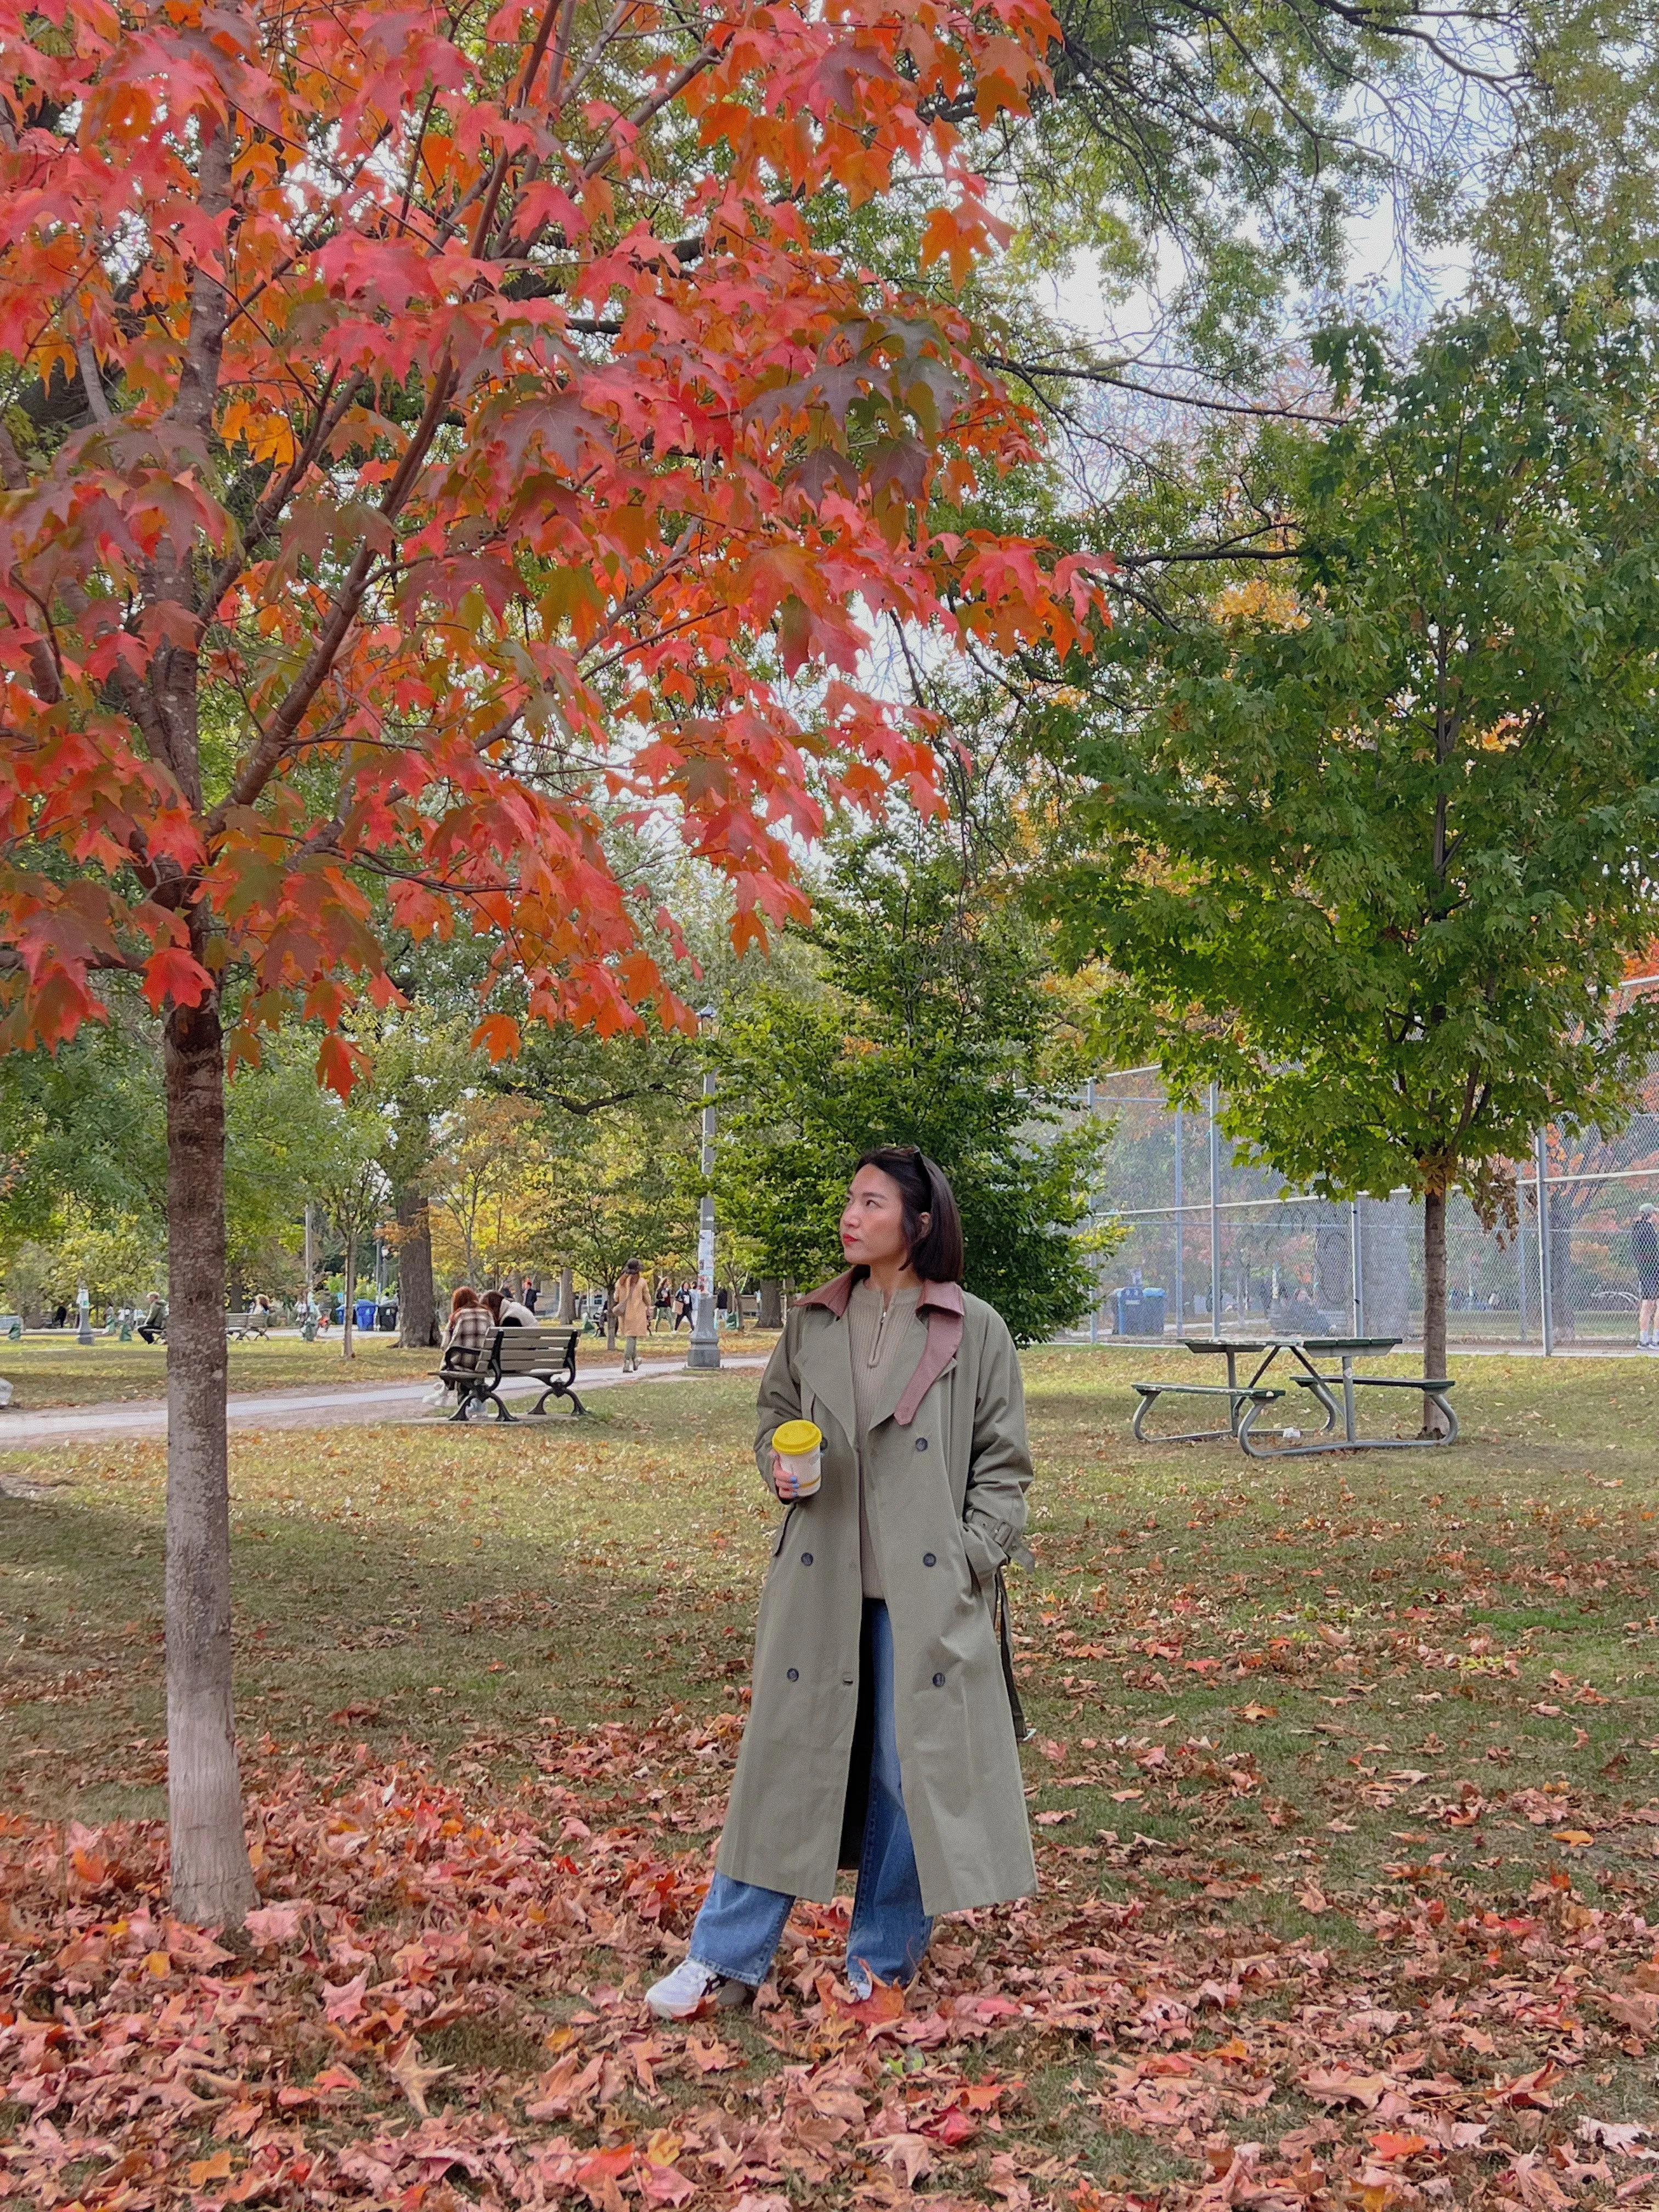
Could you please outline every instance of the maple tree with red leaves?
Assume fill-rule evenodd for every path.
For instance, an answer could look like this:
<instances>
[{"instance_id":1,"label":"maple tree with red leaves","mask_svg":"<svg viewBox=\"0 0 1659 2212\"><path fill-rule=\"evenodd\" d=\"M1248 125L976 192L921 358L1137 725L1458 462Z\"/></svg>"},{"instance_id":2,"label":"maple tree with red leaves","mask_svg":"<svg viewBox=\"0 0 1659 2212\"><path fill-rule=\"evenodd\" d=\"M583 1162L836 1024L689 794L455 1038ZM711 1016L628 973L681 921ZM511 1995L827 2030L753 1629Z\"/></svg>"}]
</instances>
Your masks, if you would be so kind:
<instances>
[{"instance_id":1,"label":"maple tree with red leaves","mask_svg":"<svg viewBox=\"0 0 1659 2212\"><path fill-rule=\"evenodd\" d=\"M930 731L860 687L867 621L884 617L958 641L1078 642L1095 605L1088 570L1027 542L935 526L932 507L1032 456L1029 421L974 363L970 324L950 301L878 279L819 234L813 208L931 179L922 258L960 281L997 226L963 158L962 125L1024 102L1054 26L1044 0L714 0L526 6L52 5L0 5L0 338L12 399L0 441L0 647L5 748L0 762L0 1046L48 1049L106 1014L100 971L138 978L164 1035L171 1283L167 1627L173 1905L183 1919L234 1924L257 1896L245 1845L231 1700L222 1176L225 1071L286 1018L321 1024L320 1078L351 1087L353 1002L392 997L382 939L471 926L525 978L532 1016L616 1027L688 1020L649 954L657 916L606 858L606 813L675 810L688 845L732 885L739 944L800 906L789 848L837 800L875 805L896 782L929 803ZM512 1022L488 1015L479 1034L498 1056L517 1043Z\"/></svg>"}]
</instances>

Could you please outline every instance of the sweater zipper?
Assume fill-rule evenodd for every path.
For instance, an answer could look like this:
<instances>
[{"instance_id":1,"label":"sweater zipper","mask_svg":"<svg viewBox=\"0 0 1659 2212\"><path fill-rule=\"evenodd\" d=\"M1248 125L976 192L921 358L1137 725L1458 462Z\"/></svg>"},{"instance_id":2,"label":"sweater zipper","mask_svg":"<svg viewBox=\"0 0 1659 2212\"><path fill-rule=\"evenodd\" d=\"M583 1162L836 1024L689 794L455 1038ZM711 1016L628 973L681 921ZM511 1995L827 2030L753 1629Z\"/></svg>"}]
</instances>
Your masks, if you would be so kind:
<instances>
[{"instance_id":1,"label":"sweater zipper","mask_svg":"<svg viewBox=\"0 0 1659 2212\"><path fill-rule=\"evenodd\" d=\"M868 1367L874 1368L878 1364L884 1333L890 1308L890 1304L884 1304L867 1362Z\"/></svg>"}]
</instances>

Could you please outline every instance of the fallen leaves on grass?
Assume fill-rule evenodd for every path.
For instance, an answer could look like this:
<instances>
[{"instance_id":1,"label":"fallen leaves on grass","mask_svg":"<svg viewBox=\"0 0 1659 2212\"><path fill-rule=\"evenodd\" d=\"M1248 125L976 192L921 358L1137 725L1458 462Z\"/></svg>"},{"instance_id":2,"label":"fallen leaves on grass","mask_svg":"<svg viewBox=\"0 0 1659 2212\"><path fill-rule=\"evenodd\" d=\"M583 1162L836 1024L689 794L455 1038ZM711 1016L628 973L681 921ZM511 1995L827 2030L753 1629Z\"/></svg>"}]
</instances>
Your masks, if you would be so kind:
<instances>
[{"instance_id":1,"label":"fallen leaves on grass","mask_svg":"<svg viewBox=\"0 0 1659 2212\"><path fill-rule=\"evenodd\" d=\"M804 2201L878 2211L924 2199L935 2212L990 2202L1011 2212L1221 2212L1221 2208L1492 2203L1556 2212L1608 2185L1627 2203L1645 2191L1656 2163L1644 2124L1571 2113L1586 2063L1644 2027L1659 1960L1643 1917L1585 1904L1562 1873L1514 1913L1422 1897L1336 1903L1372 1945L1351 1954L1212 1919L1205 1899L1102 1898L1076 1875L1093 1847L1047 1844L1041 1898L947 1923L910 1998L884 1985L854 2002L839 1976L846 1905L799 1910L756 2014L666 2031L645 2011L642 1989L681 1950L708 1872L703 1852L670 1850L637 1816L646 1778L668 1807L704 1805L729 1768L736 1729L670 1715L650 1729L609 1728L532 1747L538 1778L492 1803L362 1753L325 1788L296 1768L259 1775L251 1823L265 1899L237 1950L168 1916L158 1824L63 1830L10 1815L0 1820L0 2093L21 2118L0 2154L0 2200L97 2212L274 2208L682 2207L781 2212ZM1116 2145L1139 2136L1188 2175L1153 2187L1091 2176L1087 2124L1054 2151L1028 2086L1032 2069L1059 2066L1070 2079L1066 2102Z\"/></svg>"}]
</instances>

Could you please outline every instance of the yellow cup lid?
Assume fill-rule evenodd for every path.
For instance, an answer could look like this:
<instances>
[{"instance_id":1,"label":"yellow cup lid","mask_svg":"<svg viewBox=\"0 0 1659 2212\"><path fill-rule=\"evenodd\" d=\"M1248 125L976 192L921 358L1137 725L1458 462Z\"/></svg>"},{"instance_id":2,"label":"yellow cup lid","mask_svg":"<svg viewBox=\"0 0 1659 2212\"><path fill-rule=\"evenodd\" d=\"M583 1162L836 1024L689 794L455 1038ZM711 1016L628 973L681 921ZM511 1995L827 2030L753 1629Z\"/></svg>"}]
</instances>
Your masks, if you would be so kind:
<instances>
[{"instance_id":1,"label":"yellow cup lid","mask_svg":"<svg viewBox=\"0 0 1659 2212\"><path fill-rule=\"evenodd\" d=\"M822 1431L816 1425L805 1419L795 1419L782 1424L775 1431L771 1441L774 1450L786 1456L804 1455L820 1447L823 1442Z\"/></svg>"}]
</instances>

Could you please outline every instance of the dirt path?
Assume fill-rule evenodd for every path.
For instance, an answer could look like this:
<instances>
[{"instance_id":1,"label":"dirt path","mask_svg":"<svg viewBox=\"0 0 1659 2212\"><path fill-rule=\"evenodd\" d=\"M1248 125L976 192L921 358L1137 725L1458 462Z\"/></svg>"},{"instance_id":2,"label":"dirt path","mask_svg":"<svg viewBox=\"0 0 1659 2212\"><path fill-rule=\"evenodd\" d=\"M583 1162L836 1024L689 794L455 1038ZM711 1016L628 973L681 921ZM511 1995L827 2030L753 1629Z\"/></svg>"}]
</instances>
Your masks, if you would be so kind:
<instances>
[{"instance_id":1,"label":"dirt path","mask_svg":"<svg viewBox=\"0 0 1659 2212\"><path fill-rule=\"evenodd\" d=\"M228 1401L228 1425L240 1429L311 1428L438 1418L423 1403L432 1387L430 1378L391 1383L233 1395ZM148 1400L64 1407L33 1412L0 1411L0 1449L74 1441L95 1436L165 1434L167 1417L165 1400ZM592 1390L690 1379L689 1370L678 1362L647 1361L637 1374L624 1376L619 1365L578 1372L577 1394L585 1398ZM508 1378L501 1395L516 1399L539 1396L542 1386L532 1378ZM725 1354L721 1364L727 1370L760 1369L763 1357Z\"/></svg>"}]
</instances>

